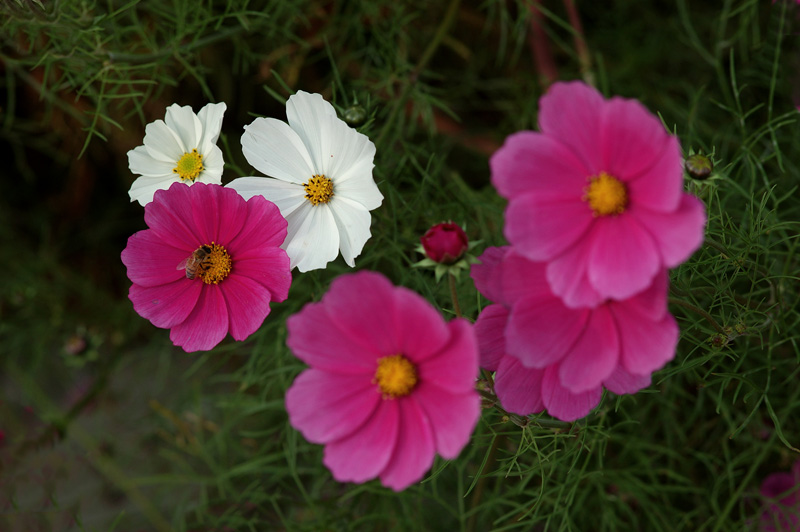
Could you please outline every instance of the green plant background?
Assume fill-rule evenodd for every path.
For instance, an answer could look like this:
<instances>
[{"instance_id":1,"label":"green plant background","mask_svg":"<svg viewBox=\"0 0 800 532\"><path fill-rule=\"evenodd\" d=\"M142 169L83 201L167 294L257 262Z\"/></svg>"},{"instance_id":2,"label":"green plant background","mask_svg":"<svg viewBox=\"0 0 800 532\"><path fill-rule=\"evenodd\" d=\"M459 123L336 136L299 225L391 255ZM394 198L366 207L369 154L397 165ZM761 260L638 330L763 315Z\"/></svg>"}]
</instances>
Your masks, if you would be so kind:
<instances>
[{"instance_id":1,"label":"green plant background","mask_svg":"<svg viewBox=\"0 0 800 532\"><path fill-rule=\"evenodd\" d=\"M0 303L0 531L252 531L439 530L710 531L754 529L760 513L759 484L771 472L787 471L798 457L800 394L798 219L800 64L797 39L800 11L794 2L757 0L546 1L308 0L61 0L0 0ZM683 331L676 359L654 375L654 385L631 397L608 394L589 417L567 425L543 416L512 420L487 404L472 441L456 461L437 461L423 482L397 495L376 483L338 485L321 463L321 446L309 444L288 424L282 396L303 366L285 347L285 318L324 293L333 277L350 271L339 258L327 270L295 275L289 300L276 306L259 331L242 344L227 340L209 353L186 354L133 310L126 296L129 282L118 256L130 234L145 227L140 206L128 199L127 151L142 143L145 123L163 117L166 106L227 102L220 144L226 157L223 182L253 173L240 152L241 128L256 116L285 117L283 101L297 89L321 93L343 113L357 103L368 115L360 129L377 144L374 176L386 200L373 214L372 235L356 267L375 270L422 294L449 318L454 312L445 281L436 284L432 272L413 268L419 236L432 224L452 218L481 246L502 245L503 203L489 183L488 157L512 131L535 128L538 98L553 78L592 80L603 93L639 99L680 138L684 152L712 153L717 167L711 180L685 182L708 206L707 242L688 262L672 272L671 307ZM485 303L465 275L457 285L464 314L473 320ZM569 15L571 6L583 24L580 31ZM533 60L543 46L550 63Z\"/></svg>"}]
</instances>

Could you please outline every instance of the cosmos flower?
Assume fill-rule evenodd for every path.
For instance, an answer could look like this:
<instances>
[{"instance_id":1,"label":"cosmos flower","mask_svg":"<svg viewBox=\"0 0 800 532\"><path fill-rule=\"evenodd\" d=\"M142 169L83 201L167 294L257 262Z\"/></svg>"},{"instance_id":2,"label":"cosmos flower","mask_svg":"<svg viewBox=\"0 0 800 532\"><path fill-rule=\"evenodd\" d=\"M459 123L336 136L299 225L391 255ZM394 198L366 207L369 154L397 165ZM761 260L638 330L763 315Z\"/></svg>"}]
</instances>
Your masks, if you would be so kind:
<instances>
[{"instance_id":1,"label":"cosmos flower","mask_svg":"<svg viewBox=\"0 0 800 532\"><path fill-rule=\"evenodd\" d=\"M296 356L311 366L299 375L287 393L286 404L291 424L311 442L325 445L323 461L338 481L360 483L378 477L384 485L398 491L419 480L432 465L435 451L448 460L455 458L467 443L479 416L479 397L474 387L478 371L477 346L471 325L463 319L446 322L422 297L402 287L395 287L381 274L364 271L338 277L320 302L309 304L287 321L288 345Z\"/></svg>"},{"instance_id":2,"label":"cosmos flower","mask_svg":"<svg viewBox=\"0 0 800 532\"><path fill-rule=\"evenodd\" d=\"M420 239L426 257L437 263L446 264L452 264L460 260L469 248L469 242L466 234L462 228L457 224L452 222L444 222L432 226Z\"/></svg>"},{"instance_id":3,"label":"cosmos flower","mask_svg":"<svg viewBox=\"0 0 800 532\"><path fill-rule=\"evenodd\" d=\"M135 311L158 327L171 329L170 339L186 351L207 350L218 344L229 331L234 340L243 340L258 329L270 311L270 303L286 300L291 280L288 256L280 247L286 235L286 222L275 205L259 196L246 201L234 191L220 186L197 183L191 187L175 182L168 190L157 191L153 201L145 206L145 221L149 228L131 235L121 256L132 284L129 293Z\"/></svg>"},{"instance_id":4,"label":"cosmos flower","mask_svg":"<svg viewBox=\"0 0 800 532\"><path fill-rule=\"evenodd\" d=\"M323 268L340 253L351 268L370 236L371 211L381 205L383 197L374 182L372 174L375 146L366 136L351 128L336 116L335 109L319 95L298 91L286 103L288 124L272 118L258 118L246 127L242 139L243 152L250 165L272 178L246 177L235 179L228 185L246 198L261 195L276 204L288 222L288 236L283 246L290 258L292 267L297 267L301 272Z\"/></svg>"},{"instance_id":5,"label":"cosmos flower","mask_svg":"<svg viewBox=\"0 0 800 532\"><path fill-rule=\"evenodd\" d=\"M790 473L781 472L772 474L766 477L761 485L760 494L764 498L763 509L760 517L759 530L763 532L793 532L800 529L800 460L794 462Z\"/></svg>"},{"instance_id":6,"label":"cosmos flower","mask_svg":"<svg viewBox=\"0 0 800 532\"><path fill-rule=\"evenodd\" d=\"M633 393L649 385L651 373L673 358L678 339L678 326L667 310L667 278L665 270L655 277L650 287L631 298L619 301L609 300L593 308L570 309L552 292L546 279L546 264L529 261L513 248L488 248L472 268L472 276L479 291L495 303L484 308L475 325L481 356L481 367L496 372L495 391L504 409L522 415L547 410L550 415L569 422L585 416L600 400L603 386L616 394Z\"/></svg>"},{"instance_id":7,"label":"cosmos flower","mask_svg":"<svg viewBox=\"0 0 800 532\"><path fill-rule=\"evenodd\" d=\"M183 182L189 185L198 182L220 184L223 167L223 159L222 152L216 145L221 129L222 118L226 108L226 103L205 105L196 115L189 106L180 106L173 104L167 108L165 120L157 120L147 125L145 130L144 145L136 147L128 152L129 167L132 172L141 175L133 183L129 192L132 201L138 201L143 206L152 201L155 191L169 188L175 182Z\"/></svg>"},{"instance_id":8,"label":"cosmos flower","mask_svg":"<svg viewBox=\"0 0 800 532\"><path fill-rule=\"evenodd\" d=\"M705 223L704 206L698 199L683 192L682 161L678 139L667 133L659 121L638 102L617 97L606 100L594 89L580 82L555 83L540 100L539 124L541 132L524 131L511 135L490 160L493 184L509 202L505 214L505 235L517 251L531 260L547 262L546 275L553 292L570 307L595 306L607 299L625 299L647 288L664 269L674 267L687 259L702 243Z\"/></svg>"}]
</instances>

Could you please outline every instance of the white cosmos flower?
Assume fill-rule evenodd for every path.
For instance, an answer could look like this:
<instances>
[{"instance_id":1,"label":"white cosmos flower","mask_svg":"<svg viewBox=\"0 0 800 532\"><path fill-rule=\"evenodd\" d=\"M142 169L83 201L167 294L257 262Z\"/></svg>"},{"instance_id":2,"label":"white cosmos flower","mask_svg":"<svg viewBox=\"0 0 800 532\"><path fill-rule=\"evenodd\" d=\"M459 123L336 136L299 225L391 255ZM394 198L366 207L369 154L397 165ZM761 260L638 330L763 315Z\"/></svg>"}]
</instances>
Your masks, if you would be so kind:
<instances>
[{"instance_id":1,"label":"white cosmos flower","mask_svg":"<svg viewBox=\"0 0 800 532\"><path fill-rule=\"evenodd\" d=\"M196 115L189 106L180 106L173 104L167 108L165 120L157 120L147 125L145 131L144 144L128 151L129 167L132 172L141 175L133 183L129 192L132 201L138 201L143 206L152 201L155 191L161 189L168 189L171 184L179 180L189 185L198 182L220 184L223 167L223 159L222 152L216 145L220 132L223 115L226 109L226 103L218 103L205 105Z\"/></svg>"},{"instance_id":2,"label":"white cosmos flower","mask_svg":"<svg viewBox=\"0 0 800 532\"><path fill-rule=\"evenodd\" d=\"M287 100L287 123L271 118L258 118L246 127L242 139L243 152L250 165L272 178L244 177L233 180L229 185L246 199L259 194L276 204L288 223L288 235L282 247L287 251L292 266L303 272L324 267L340 253L351 268L370 236L371 210L380 206L383 198L372 177L375 146L367 137L351 128L337 117L334 107L319 95L300 91Z\"/></svg>"}]
</instances>

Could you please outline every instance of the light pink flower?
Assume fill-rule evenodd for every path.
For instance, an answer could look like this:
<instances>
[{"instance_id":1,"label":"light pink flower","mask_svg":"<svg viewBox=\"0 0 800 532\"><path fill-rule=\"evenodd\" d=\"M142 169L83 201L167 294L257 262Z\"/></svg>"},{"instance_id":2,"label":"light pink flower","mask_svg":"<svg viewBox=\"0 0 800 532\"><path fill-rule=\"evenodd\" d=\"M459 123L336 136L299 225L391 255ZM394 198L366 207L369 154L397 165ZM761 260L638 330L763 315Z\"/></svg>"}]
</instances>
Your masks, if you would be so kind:
<instances>
[{"instance_id":1,"label":"light pink flower","mask_svg":"<svg viewBox=\"0 0 800 532\"><path fill-rule=\"evenodd\" d=\"M656 276L649 288L623 301L608 300L594 308L573 309L568 307L551 290L546 279L545 264L531 261L509 247L488 249L479 259L481 263L472 266L472 276L479 291L496 303L484 308L475 325L481 356L481 367L496 372L495 390L505 410L524 415L546 409L550 415L568 422L583 417L600 401L603 386L617 394L634 393L650 384L650 375L674 357L678 336L678 326L667 310L666 296L667 282L666 271Z\"/></svg>"},{"instance_id":2,"label":"light pink flower","mask_svg":"<svg viewBox=\"0 0 800 532\"><path fill-rule=\"evenodd\" d=\"M150 228L133 234L121 256L132 284L129 293L135 311L158 327L171 329L170 339L186 351L207 350L218 344L229 331L235 340L243 340L258 329L270 311L269 303L286 300L291 280L288 255L280 247L287 234L287 224L276 206L262 197L254 197L246 201L234 190L215 185L196 182L192 187L177 182L165 190L156 191L153 201L145 205L145 221Z\"/></svg>"},{"instance_id":3,"label":"light pink flower","mask_svg":"<svg viewBox=\"0 0 800 532\"><path fill-rule=\"evenodd\" d=\"M553 291L570 307L595 306L607 299L625 299L647 288L662 270L676 266L687 259L700 245L703 238L705 219L704 206L698 199L683 192L682 163L678 139L667 133L659 121L638 102L617 97L606 100L594 89L580 82L555 83L540 100L539 123L541 132L524 131L511 135L490 160L493 183L501 195L509 200L505 215L505 237L530 260L547 262L547 279Z\"/></svg>"},{"instance_id":4,"label":"light pink flower","mask_svg":"<svg viewBox=\"0 0 800 532\"><path fill-rule=\"evenodd\" d=\"M474 387L478 369L477 345L471 325L463 319L446 322L422 297L402 287L395 287L382 275L370 271L337 277L320 302L309 304L287 321L288 345L296 356L312 367L299 375L286 394L286 405L291 424L311 442L325 445L324 462L337 481L361 483L379 476L383 485L399 491L420 480L432 464L435 451L448 460L455 458L467 443L479 416L479 397Z\"/></svg>"},{"instance_id":5,"label":"light pink flower","mask_svg":"<svg viewBox=\"0 0 800 532\"><path fill-rule=\"evenodd\" d=\"M794 462L791 473L774 473L766 477L761 486L760 493L765 500L763 509L760 519L760 532L794 532L800 529L800 460Z\"/></svg>"}]
</instances>

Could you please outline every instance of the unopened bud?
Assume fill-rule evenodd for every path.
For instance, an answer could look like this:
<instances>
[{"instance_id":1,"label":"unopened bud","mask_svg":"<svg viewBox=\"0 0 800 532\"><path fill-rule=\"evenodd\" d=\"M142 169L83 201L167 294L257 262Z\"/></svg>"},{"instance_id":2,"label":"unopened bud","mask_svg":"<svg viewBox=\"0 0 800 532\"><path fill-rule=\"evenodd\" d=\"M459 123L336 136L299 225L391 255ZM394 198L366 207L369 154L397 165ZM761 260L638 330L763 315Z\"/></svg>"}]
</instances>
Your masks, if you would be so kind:
<instances>
[{"instance_id":1,"label":"unopened bud","mask_svg":"<svg viewBox=\"0 0 800 532\"><path fill-rule=\"evenodd\" d=\"M699 180L704 180L709 177L713 170L713 163L709 157L701 154L695 154L688 157L685 161L685 166L686 170L692 178Z\"/></svg>"}]
</instances>

